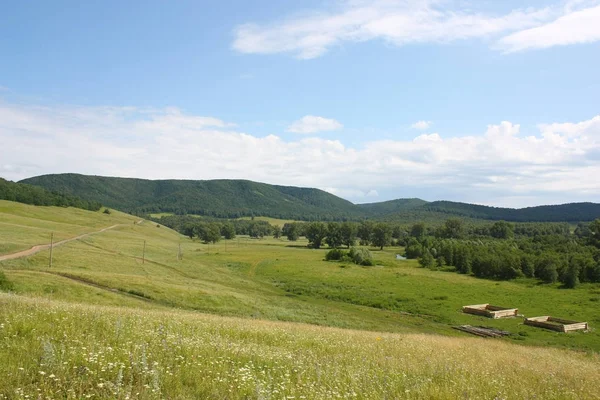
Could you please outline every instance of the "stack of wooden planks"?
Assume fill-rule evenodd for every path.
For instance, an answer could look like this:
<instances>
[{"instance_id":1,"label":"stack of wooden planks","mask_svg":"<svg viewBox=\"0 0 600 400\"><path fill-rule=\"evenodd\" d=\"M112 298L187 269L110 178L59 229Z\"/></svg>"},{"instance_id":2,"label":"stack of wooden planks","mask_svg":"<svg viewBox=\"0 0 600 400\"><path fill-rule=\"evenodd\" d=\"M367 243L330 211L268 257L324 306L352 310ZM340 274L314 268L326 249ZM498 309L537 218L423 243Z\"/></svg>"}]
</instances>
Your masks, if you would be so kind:
<instances>
[{"instance_id":1,"label":"stack of wooden planks","mask_svg":"<svg viewBox=\"0 0 600 400\"><path fill-rule=\"evenodd\" d=\"M475 335L482 337L489 337L496 338L510 335L510 332L500 330L495 328L485 327L476 327L469 325L462 325L460 326L456 326L452 328Z\"/></svg>"}]
</instances>

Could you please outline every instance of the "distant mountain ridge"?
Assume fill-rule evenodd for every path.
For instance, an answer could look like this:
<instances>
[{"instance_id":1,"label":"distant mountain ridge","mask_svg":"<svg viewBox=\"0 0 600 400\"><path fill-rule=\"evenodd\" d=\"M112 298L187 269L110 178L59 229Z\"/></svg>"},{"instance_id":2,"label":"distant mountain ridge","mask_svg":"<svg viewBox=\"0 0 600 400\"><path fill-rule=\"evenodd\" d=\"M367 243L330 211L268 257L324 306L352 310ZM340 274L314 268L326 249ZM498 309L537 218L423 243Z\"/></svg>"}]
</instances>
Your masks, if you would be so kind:
<instances>
[{"instance_id":1,"label":"distant mountain ridge","mask_svg":"<svg viewBox=\"0 0 600 400\"><path fill-rule=\"evenodd\" d=\"M319 189L274 185L244 180L152 180L70 174L51 174L26 179L21 182L92 201L96 201L113 208L134 213L170 212L180 214L194 214L225 218L235 218L254 215L297 220L351 220L374 219L404 222L442 220L453 217L488 220L502 220L514 222L565 222L590 221L600 217L600 203L577 203L531 207L519 209L494 207L447 201L428 202L417 198L401 199L375 203L356 204Z\"/></svg>"}]
</instances>

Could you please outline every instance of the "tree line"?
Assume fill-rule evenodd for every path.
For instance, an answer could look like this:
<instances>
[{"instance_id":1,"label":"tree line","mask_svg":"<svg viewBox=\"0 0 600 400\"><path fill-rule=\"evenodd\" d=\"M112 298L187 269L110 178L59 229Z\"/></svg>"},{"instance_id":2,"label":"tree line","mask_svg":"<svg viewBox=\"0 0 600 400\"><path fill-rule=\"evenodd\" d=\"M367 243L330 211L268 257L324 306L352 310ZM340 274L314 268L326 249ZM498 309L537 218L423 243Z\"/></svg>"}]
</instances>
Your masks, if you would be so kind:
<instances>
[{"instance_id":1,"label":"tree line","mask_svg":"<svg viewBox=\"0 0 600 400\"><path fill-rule=\"evenodd\" d=\"M440 269L448 266L463 274L470 274L483 278L507 280L523 277L536 278L547 283L561 282L564 287L572 288L583 282L600 282L600 219L590 223L580 223L574 233L567 232L555 232L543 230L541 234L515 237L513 224L500 221L491 226L490 238L485 239L464 236L454 229L454 222L446 222L446 236L411 235L406 244L405 251L407 258L418 259L422 267Z\"/></svg>"}]
</instances>

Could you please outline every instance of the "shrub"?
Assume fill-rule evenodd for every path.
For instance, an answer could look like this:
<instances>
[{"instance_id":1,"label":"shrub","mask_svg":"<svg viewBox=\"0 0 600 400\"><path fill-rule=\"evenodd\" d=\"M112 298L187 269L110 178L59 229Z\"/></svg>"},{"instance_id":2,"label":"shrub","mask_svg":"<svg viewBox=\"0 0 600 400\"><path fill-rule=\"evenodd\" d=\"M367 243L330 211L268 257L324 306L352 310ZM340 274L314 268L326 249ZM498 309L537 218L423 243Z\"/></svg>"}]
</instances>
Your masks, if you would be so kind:
<instances>
[{"instance_id":1,"label":"shrub","mask_svg":"<svg viewBox=\"0 0 600 400\"><path fill-rule=\"evenodd\" d=\"M110 209L106 208L105 208L103 212L105 214L111 214L111 213Z\"/></svg>"},{"instance_id":2,"label":"shrub","mask_svg":"<svg viewBox=\"0 0 600 400\"><path fill-rule=\"evenodd\" d=\"M343 250L335 248L329 251L328 251L325 257L327 261L337 260L341 260L346 254Z\"/></svg>"},{"instance_id":3,"label":"shrub","mask_svg":"<svg viewBox=\"0 0 600 400\"><path fill-rule=\"evenodd\" d=\"M370 251L368 249L360 248L361 249L352 248L348 254L352 259L355 264L366 266L370 266L374 265Z\"/></svg>"}]
</instances>

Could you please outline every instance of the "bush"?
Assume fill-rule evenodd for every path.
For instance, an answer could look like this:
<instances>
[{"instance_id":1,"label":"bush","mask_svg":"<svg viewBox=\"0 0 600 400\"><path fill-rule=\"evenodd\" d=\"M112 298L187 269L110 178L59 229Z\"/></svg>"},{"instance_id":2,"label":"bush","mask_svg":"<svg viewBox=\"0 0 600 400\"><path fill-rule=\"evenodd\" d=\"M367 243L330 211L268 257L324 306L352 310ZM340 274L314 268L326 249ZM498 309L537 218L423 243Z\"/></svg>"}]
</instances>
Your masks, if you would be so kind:
<instances>
[{"instance_id":1,"label":"bush","mask_svg":"<svg viewBox=\"0 0 600 400\"><path fill-rule=\"evenodd\" d=\"M370 266L374 265L370 251L366 249L362 248L359 249L353 248L348 253L354 263L360 265L366 266Z\"/></svg>"},{"instance_id":2,"label":"bush","mask_svg":"<svg viewBox=\"0 0 600 400\"><path fill-rule=\"evenodd\" d=\"M103 212L105 214L111 214L111 213L110 209L106 208L105 208Z\"/></svg>"},{"instance_id":3,"label":"bush","mask_svg":"<svg viewBox=\"0 0 600 400\"><path fill-rule=\"evenodd\" d=\"M345 261L352 262L356 264L366 266L370 266L374 265L371 253L366 249L357 249L353 247L347 252L343 250L339 249L333 249L328 252L324 258L328 261Z\"/></svg>"},{"instance_id":4,"label":"bush","mask_svg":"<svg viewBox=\"0 0 600 400\"><path fill-rule=\"evenodd\" d=\"M329 251L328 251L325 257L327 261L337 260L341 260L347 254L343 250L335 248Z\"/></svg>"}]
</instances>

